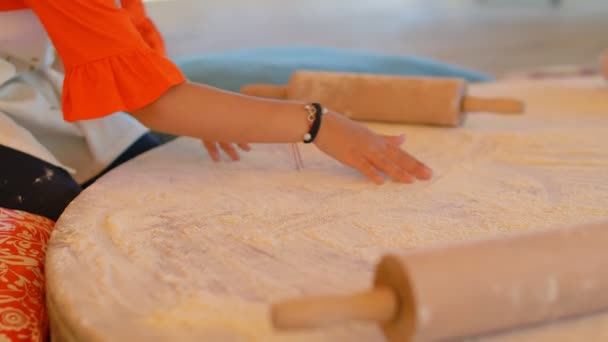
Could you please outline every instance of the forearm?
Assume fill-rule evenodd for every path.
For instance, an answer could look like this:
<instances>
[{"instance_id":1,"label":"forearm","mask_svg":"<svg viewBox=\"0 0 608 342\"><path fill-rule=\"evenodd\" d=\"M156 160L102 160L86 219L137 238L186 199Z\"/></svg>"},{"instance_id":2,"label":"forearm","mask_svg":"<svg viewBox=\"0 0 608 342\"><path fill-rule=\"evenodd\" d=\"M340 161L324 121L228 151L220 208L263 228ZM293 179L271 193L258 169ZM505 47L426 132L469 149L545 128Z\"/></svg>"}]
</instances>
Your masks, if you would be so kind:
<instances>
[{"instance_id":1,"label":"forearm","mask_svg":"<svg viewBox=\"0 0 608 342\"><path fill-rule=\"evenodd\" d=\"M192 83L184 83L169 90L155 102L132 113L139 120L145 125L152 129L170 134L188 136L209 140L242 143L287 143L301 141L308 130L307 119L307 113L304 107L304 103L263 99L226 92L209 86Z\"/></svg>"}]
</instances>

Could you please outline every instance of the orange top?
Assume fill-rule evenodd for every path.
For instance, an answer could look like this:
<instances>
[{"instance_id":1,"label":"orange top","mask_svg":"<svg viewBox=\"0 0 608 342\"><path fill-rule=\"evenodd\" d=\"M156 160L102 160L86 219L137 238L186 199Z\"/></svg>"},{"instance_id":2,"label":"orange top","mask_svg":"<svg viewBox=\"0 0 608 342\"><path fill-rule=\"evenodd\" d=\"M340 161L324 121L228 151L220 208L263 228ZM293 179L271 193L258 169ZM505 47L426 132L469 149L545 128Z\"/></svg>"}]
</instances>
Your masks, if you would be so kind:
<instances>
[{"instance_id":1,"label":"orange top","mask_svg":"<svg viewBox=\"0 0 608 342\"><path fill-rule=\"evenodd\" d=\"M132 111L152 103L171 87L184 82L185 78L179 69L165 57L165 49L161 36L146 14L141 0L120 0L124 8L117 8L114 0L0 0L0 11L29 8L37 15L48 34L64 64L66 74L63 87L62 102L64 117L67 121L99 118L119 111Z\"/></svg>"},{"instance_id":2,"label":"orange top","mask_svg":"<svg viewBox=\"0 0 608 342\"><path fill-rule=\"evenodd\" d=\"M27 8L23 1L19 0L3 0L5 1L0 1L0 11L16 10L19 9Z\"/></svg>"}]
</instances>

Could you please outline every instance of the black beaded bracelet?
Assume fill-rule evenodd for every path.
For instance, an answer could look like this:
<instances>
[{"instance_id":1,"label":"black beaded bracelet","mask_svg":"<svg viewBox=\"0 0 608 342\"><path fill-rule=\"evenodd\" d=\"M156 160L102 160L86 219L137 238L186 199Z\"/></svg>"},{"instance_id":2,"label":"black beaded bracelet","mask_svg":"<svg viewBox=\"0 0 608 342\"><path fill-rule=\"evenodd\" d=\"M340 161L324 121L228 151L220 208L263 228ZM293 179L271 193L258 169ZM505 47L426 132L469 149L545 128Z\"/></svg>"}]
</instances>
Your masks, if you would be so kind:
<instances>
[{"instance_id":1,"label":"black beaded bracelet","mask_svg":"<svg viewBox=\"0 0 608 342\"><path fill-rule=\"evenodd\" d=\"M310 128L308 133L304 137L303 142L307 144L314 142L315 139L320 129L322 119L322 115L326 113L327 110L322 107L319 103L311 103L305 107L309 114L307 119L308 119Z\"/></svg>"}]
</instances>

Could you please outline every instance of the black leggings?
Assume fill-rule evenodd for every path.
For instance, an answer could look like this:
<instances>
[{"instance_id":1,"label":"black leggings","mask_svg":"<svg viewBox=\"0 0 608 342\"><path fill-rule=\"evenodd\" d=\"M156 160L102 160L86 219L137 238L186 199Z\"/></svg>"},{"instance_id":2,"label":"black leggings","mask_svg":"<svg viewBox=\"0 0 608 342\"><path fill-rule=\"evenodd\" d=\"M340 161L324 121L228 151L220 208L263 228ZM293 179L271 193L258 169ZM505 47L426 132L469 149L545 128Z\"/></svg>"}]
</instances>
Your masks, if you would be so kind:
<instances>
[{"instance_id":1,"label":"black leggings","mask_svg":"<svg viewBox=\"0 0 608 342\"><path fill-rule=\"evenodd\" d=\"M109 166L97 176L82 185L77 184L70 174L61 168L57 167L37 158L5 146L0 145L0 207L25 211L34 214L40 215L56 221L67 206L82 190L91 184L98 178L110 170L140 154L160 145L159 141L153 135L147 134L141 137L135 142Z\"/></svg>"}]
</instances>

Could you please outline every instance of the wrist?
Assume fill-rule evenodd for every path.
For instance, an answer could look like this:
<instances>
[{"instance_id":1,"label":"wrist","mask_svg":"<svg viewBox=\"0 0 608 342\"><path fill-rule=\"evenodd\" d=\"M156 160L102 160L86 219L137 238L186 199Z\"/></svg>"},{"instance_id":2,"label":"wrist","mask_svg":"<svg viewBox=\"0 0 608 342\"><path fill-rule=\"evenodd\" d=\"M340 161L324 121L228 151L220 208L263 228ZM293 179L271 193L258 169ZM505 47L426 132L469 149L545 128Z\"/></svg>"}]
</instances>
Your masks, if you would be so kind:
<instances>
[{"instance_id":1,"label":"wrist","mask_svg":"<svg viewBox=\"0 0 608 342\"><path fill-rule=\"evenodd\" d=\"M323 122L320 128L316 138L313 143L316 147L320 147L324 146L328 139L331 135L332 126L334 126L337 118L338 120L339 114L332 111L328 111L323 117Z\"/></svg>"}]
</instances>

